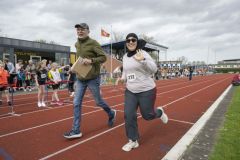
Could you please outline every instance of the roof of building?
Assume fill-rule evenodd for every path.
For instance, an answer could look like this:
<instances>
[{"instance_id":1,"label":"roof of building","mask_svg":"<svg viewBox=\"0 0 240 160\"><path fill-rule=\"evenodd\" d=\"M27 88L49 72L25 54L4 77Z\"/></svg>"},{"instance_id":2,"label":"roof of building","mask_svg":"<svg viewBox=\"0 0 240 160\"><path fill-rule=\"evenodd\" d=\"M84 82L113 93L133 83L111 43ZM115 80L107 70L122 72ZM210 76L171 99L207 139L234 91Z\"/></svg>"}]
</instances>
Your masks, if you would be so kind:
<instances>
[{"instance_id":1,"label":"roof of building","mask_svg":"<svg viewBox=\"0 0 240 160\"><path fill-rule=\"evenodd\" d=\"M6 37L0 37L0 46L11 47L18 49L29 49L38 51L42 50L40 51L57 52L65 52L70 53L70 46L66 46L55 44L44 43L32 41L26 40L15 39Z\"/></svg>"},{"instance_id":2,"label":"roof of building","mask_svg":"<svg viewBox=\"0 0 240 160\"><path fill-rule=\"evenodd\" d=\"M229 59L227 60L221 60L224 61L240 61L240 59Z\"/></svg>"},{"instance_id":3,"label":"roof of building","mask_svg":"<svg viewBox=\"0 0 240 160\"><path fill-rule=\"evenodd\" d=\"M145 46L145 49L152 51L157 51L159 50L158 47L165 49L168 49L168 47L155 43L151 42L147 42ZM125 44L126 44L125 40L121 41L112 43L112 48L117 49L121 49L125 48ZM111 45L111 43L107 43L100 46L104 47L110 47Z\"/></svg>"}]
</instances>

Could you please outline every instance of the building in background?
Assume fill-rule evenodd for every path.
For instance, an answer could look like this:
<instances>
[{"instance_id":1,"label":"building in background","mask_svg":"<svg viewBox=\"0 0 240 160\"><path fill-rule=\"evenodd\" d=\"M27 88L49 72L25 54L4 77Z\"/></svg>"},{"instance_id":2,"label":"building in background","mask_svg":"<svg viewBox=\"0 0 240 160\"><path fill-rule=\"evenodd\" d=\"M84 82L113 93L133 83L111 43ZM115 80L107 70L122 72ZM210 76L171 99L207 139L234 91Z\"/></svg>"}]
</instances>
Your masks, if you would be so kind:
<instances>
[{"instance_id":1,"label":"building in background","mask_svg":"<svg viewBox=\"0 0 240 160\"><path fill-rule=\"evenodd\" d=\"M25 64L29 61L27 60L33 60L35 63L42 60L43 59L51 60L56 62L60 64L69 64L70 54L70 47L68 46L59 45L53 44L43 43L31 41L16 39L4 37L0 37L0 60L7 58L12 62L16 64L18 60L22 59Z\"/></svg>"},{"instance_id":2,"label":"building in background","mask_svg":"<svg viewBox=\"0 0 240 160\"><path fill-rule=\"evenodd\" d=\"M182 68L182 61L159 61L158 66L161 68L178 68L178 69Z\"/></svg>"},{"instance_id":3,"label":"building in background","mask_svg":"<svg viewBox=\"0 0 240 160\"><path fill-rule=\"evenodd\" d=\"M227 60L219 61L218 64L212 65L211 66L216 70L214 71L224 73L233 72L240 72L240 59L231 59Z\"/></svg>"}]
</instances>

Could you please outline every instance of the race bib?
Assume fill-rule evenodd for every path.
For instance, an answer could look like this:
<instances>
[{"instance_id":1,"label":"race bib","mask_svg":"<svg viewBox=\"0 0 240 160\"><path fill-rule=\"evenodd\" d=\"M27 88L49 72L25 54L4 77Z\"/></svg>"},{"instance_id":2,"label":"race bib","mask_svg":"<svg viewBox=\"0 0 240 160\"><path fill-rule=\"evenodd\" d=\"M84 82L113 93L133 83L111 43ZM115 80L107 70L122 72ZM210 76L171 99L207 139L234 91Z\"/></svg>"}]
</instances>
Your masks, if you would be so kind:
<instances>
[{"instance_id":1,"label":"race bib","mask_svg":"<svg viewBox=\"0 0 240 160\"><path fill-rule=\"evenodd\" d=\"M131 74L127 74L127 81L131 81L129 82L136 80L136 76L135 73L129 73Z\"/></svg>"},{"instance_id":2,"label":"race bib","mask_svg":"<svg viewBox=\"0 0 240 160\"><path fill-rule=\"evenodd\" d=\"M46 78L46 74L41 74L41 79L45 79Z\"/></svg>"}]
</instances>

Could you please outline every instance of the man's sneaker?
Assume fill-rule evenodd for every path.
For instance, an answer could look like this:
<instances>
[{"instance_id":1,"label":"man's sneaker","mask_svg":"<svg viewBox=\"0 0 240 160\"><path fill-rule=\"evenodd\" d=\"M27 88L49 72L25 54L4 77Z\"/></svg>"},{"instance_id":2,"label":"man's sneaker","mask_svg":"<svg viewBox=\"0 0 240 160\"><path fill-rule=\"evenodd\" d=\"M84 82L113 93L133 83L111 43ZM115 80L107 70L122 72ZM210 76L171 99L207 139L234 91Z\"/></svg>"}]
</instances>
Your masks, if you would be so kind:
<instances>
[{"instance_id":1,"label":"man's sneaker","mask_svg":"<svg viewBox=\"0 0 240 160\"><path fill-rule=\"evenodd\" d=\"M40 102L38 102L38 107L42 107L42 103Z\"/></svg>"},{"instance_id":2,"label":"man's sneaker","mask_svg":"<svg viewBox=\"0 0 240 160\"><path fill-rule=\"evenodd\" d=\"M70 96L70 97L74 97L75 93L76 92L72 92Z\"/></svg>"},{"instance_id":3,"label":"man's sneaker","mask_svg":"<svg viewBox=\"0 0 240 160\"><path fill-rule=\"evenodd\" d=\"M46 107L46 106L45 102L42 102L41 105L42 107Z\"/></svg>"},{"instance_id":4,"label":"man's sneaker","mask_svg":"<svg viewBox=\"0 0 240 160\"><path fill-rule=\"evenodd\" d=\"M122 151L123 150L127 152L130 151L135 148L139 147L139 144L137 140L135 141L129 140L129 142L122 147Z\"/></svg>"},{"instance_id":5,"label":"man's sneaker","mask_svg":"<svg viewBox=\"0 0 240 160\"><path fill-rule=\"evenodd\" d=\"M157 110L160 110L162 114L160 118L164 124L168 123L168 117L164 112L163 108L161 107L157 107Z\"/></svg>"},{"instance_id":6,"label":"man's sneaker","mask_svg":"<svg viewBox=\"0 0 240 160\"><path fill-rule=\"evenodd\" d=\"M117 111L116 110L112 110L112 115L113 116L109 117L108 124L108 126L111 127L113 126L116 118L116 115Z\"/></svg>"},{"instance_id":7,"label":"man's sneaker","mask_svg":"<svg viewBox=\"0 0 240 160\"><path fill-rule=\"evenodd\" d=\"M80 132L77 133L72 130L71 131L64 134L63 136L68 139L71 139L78 138L82 137L82 133Z\"/></svg>"}]
</instances>

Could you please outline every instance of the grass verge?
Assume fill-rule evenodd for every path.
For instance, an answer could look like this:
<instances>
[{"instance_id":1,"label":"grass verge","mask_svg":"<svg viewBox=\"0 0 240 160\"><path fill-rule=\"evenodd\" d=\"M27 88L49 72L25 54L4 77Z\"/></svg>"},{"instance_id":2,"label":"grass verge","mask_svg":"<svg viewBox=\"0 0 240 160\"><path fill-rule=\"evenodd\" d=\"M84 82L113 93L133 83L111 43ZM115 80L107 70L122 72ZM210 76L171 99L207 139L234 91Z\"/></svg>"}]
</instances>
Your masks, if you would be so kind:
<instances>
[{"instance_id":1,"label":"grass verge","mask_svg":"<svg viewBox=\"0 0 240 160\"><path fill-rule=\"evenodd\" d=\"M217 136L217 139L212 152L210 155L209 160L240 160L240 86L234 88L234 92L232 100L228 108L228 110L225 116L225 118L224 125L221 127Z\"/></svg>"}]
</instances>

